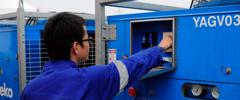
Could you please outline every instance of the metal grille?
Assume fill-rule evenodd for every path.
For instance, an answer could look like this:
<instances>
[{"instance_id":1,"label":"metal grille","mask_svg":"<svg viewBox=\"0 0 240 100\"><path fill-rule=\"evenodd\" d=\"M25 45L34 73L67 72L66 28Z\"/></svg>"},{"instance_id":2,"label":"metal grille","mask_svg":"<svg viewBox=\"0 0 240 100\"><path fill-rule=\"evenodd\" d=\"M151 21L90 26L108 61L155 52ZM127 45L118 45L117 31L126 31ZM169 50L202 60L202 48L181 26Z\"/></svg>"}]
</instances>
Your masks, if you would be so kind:
<instances>
[{"instance_id":1,"label":"metal grille","mask_svg":"<svg viewBox=\"0 0 240 100\"><path fill-rule=\"evenodd\" d=\"M38 40L26 40L26 77L27 83L38 76L42 71L45 63L49 61L49 59L46 46L42 38ZM93 40L93 41L90 45L89 60L85 61L86 62L81 62L78 66L81 68L90 66L95 65L95 40L93 36L91 37Z\"/></svg>"},{"instance_id":2,"label":"metal grille","mask_svg":"<svg viewBox=\"0 0 240 100\"><path fill-rule=\"evenodd\" d=\"M109 42L107 41L105 41L105 56L106 60L105 58L105 64L108 64L108 58L107 60L108 56L108 46Z\"/></svg>"},{"instance_id":3,"label":"metal grille","mask_svg":"<svg viewBox=\"0 0 240 100\"><path fill-rule=\"evenodd\" d=\"M43 55L47 55L47 52L43 52L41 51L45 51L46 48L41 48L42 46L41 47L41 42L42 40L40 39L38 40L26 40L26 77L27 83L31 80L38 76L41 72L43 69L43 63L47 61L48 59L48 57L46 56L41 56ZM46 59L44 62L43 59Z\"/></svg>"}]
</instances>

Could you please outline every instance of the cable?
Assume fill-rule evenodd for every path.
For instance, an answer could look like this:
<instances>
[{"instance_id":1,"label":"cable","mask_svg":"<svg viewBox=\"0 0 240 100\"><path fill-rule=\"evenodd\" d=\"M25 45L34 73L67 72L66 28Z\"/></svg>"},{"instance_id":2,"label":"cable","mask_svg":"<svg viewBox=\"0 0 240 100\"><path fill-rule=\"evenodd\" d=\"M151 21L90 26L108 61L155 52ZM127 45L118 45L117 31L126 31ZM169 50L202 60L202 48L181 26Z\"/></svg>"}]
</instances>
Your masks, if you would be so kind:
<instances>
[{"instance_id":1,"label":"cable","mask_svg":"<svg viewBox=\"0 0 240 100\"><path fill-rule=\"evenodd\" d=\"M29 24L31 20L31 17L29 17L26 23L26 25L30 25Z\"/></svg>"},{"instance_id":2,"label":"cable","mask_svg":"<svg viewBox=\"0 0 240 100\"><path fill-rule=\"evenodd\" d=\"M194 8L193 7L193 4L194 0L192 0L190 5L190 9Z\"/></svg>"}]
</instances>

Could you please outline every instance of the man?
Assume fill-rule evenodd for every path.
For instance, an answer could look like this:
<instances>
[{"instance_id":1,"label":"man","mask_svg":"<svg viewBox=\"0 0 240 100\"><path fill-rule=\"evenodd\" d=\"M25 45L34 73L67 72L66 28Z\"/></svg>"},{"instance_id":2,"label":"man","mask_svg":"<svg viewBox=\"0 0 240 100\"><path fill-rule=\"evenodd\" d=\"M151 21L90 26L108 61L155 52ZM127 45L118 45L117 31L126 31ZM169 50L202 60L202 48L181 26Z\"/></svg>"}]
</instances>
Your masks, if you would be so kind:
<instances>
[{"instance_id":1,"label":"man","mask_svg":"<svg viewBox=\"0 0 240 100\"><path fill-rule=\"evenodd\" d=\"M158 46L144 50L126 59L119 61L115 61L107 65L102 65L94 66L86 68L77 69L77 64L81 61L87 60L89 52L89 41L87 32L84 23L84 19L71 13L64 12L56 15L50 18L47 23L45 27L44 34L44 39L46 43L50 59L50 61L46 64L45 64L43 72L36 78L29 83L25 88L21 96L21 100L88 100L107 100L111 99L119 92L132 84L132 83L140 78L151 69L154 67L160 66L164 62L161 57L162 51L170 47L172 43L171 37L164 38Z\"/></svg>"}]
</instances>

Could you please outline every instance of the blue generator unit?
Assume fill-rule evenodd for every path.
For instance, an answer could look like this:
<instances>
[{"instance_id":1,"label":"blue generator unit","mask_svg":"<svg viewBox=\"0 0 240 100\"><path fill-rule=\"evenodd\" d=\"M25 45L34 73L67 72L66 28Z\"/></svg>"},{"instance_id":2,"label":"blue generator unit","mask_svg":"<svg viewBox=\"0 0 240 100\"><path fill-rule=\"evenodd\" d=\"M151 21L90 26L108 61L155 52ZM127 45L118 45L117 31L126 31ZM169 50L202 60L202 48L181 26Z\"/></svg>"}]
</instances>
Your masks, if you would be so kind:
<instances>
[{"instance_id":1,"label":"blue generator unit","mask_svg":"<svg viewBox=\"0 0 240 100\"><path fill-rule=\"evenodd\" d=\"M161 72L161 70L154 72L147 73L143 78L119 94L113 99L118 100L240 100L240 94L236 91L240 90L240 39L240 7L239 0L229 0L229 2L225 0L215 0L215 3L211 2L202 4L193 9L166 11L121 15L110 16L107 20L109 25L116 25L116 40L109 40L109 50L115 50L116 59L122 59L132 55L141 50L157 45L165 35L172 35L174 41L172 49L170 50L162 57L168 61L168 62L159 68L156 69L171 69L167 71ZM108 5L105 1L101 3Z\"/></svg>"},{"instance_id":2,"label":"blue generator unit","mask_svg":"<svg viewBox=\"0 0 240 100\"><path fill-rule=\"evenodd\" d=\"M17 20L10 19L8 20L1 20L0 23L0 100L19 100L20 98L21 91L20 86L21 80L19 79L20 75L19 61L18 46L18 27ZM26 84L33 79L39 75L43 69L44 63L48 61L49 61L48 55L42 35L45 23L47 22L47 18L40 18L43 14L37 13L35 13L34 16L36 15L38 17L29 17L25 18L25 23L24 27L25 33L25 58L26 70L25 68L26 73L22 73L20 74L26 76L22 79L25 80ZM90 53L89 60L80 64L79 67L86 67L91 65L95 65L95 44L91 42L90 47ZM89 37L92 37L94 41L95 33L95 26L94 15L90 15L94 17L87 17L90 18L86 20L87 32L88 30ZM54 13L50 13L52 14L44 14L45 15L54 15ZM34 14L32 12L31 15L33 15ZM27 12L24 13L28 14ZM1 14L0 17L1 19Z\"/></svg>"}]
</instances>

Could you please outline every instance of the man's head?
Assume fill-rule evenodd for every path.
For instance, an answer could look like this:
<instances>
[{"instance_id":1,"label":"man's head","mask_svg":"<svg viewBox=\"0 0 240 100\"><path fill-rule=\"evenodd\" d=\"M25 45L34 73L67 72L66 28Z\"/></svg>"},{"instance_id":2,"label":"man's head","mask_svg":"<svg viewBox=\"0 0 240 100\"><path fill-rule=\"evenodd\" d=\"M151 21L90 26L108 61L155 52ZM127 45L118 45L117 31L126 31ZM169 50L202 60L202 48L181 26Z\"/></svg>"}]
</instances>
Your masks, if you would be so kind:
<instances>
[{"instance_id":1,"label":"man's head","mask_svg":"<svg viewBox=\"0 0 240 100\"><path fill-rule=\"evenodd\" d=\"M75 62L76 63L80 62L82 60L87 60L89 52L89 47L88 36L85 25L84 20L82 17L66 12L61 12L63 13L59 13L54 16L50 18L45 26L44 33L44 40L45 40L48 51L49 54L50 60L54 61L61 60L71 60Z\"/></svg>"}]
</instances>

